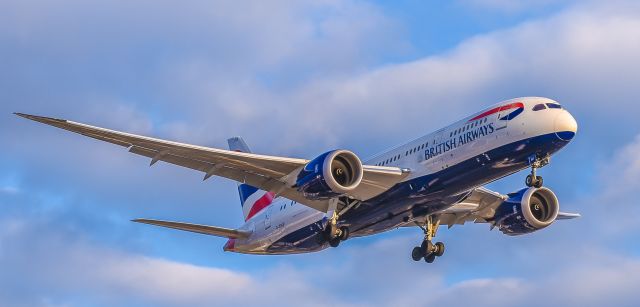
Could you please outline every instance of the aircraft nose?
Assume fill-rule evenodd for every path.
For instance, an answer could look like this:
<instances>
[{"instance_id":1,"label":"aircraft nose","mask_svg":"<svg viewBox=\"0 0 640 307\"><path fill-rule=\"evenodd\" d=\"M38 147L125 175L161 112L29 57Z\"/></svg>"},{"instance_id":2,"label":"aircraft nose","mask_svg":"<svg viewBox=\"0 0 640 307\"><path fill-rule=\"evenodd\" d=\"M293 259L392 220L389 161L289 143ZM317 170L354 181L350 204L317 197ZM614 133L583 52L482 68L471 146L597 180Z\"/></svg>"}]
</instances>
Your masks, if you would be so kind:
<instances>
[{"instance_id":1,"label":"aircraft nose","mask_svg":"<svg viewBox=\"0 0 640 307\"><path fill-rule=\"evenodd\" d=\"M573 117L568 111L565 110L556 116L554 123L555 133L558 138L564 141L570 141L575 135L577 131L577 123L574 117Z\"/></svg>"}]
</instances>

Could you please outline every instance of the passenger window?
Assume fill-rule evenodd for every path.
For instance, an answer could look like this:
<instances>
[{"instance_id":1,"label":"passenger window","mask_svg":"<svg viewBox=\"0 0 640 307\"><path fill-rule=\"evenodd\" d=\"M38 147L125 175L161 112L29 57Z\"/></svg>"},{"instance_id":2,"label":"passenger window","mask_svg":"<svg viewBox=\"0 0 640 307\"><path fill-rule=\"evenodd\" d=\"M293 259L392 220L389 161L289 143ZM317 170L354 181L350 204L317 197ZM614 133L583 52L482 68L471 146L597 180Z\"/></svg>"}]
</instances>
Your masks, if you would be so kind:
<instances>
[{"instance_id":1,"label":"passenger window","mask_svg":"<svg viewBox=\"0 0 640 307\"><path fill-rule=\"evenodd\" d=\"M553 109L562 109L562 106L560 104L552 103L548 103L546 104L548 108Z\"/></svg>"},{"instance_id":2,"label":"passenger window","mask_svg":"<svg viewBox=\"0 0 640 307\"><path fill-rule=\"evenodd\" d=\"M532 110L534 111L538 111L546 109L545 105L543 104L538 104L534 106Z\"/></svg>"}]
</instances>

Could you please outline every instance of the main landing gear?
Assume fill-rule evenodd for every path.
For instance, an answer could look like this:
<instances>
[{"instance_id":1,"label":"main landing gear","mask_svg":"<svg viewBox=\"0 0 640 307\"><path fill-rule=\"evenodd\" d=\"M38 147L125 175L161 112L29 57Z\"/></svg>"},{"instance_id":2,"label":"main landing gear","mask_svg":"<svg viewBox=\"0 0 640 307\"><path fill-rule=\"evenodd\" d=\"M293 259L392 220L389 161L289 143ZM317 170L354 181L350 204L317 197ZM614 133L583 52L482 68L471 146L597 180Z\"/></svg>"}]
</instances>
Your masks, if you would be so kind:
<instances>
[{"instance_id":1,"label":"main landing gear","mask_svg":"<svg viewBox=\"0 0 640 307\"><path fill-rule=\"evenodd\" d=\"M318 238L318 243L328 242L331 247L338 247L341 241L348 240L350 232L348 226L338 226L339 217L345 213L352 208L360 204L360 201L352 200L348 198L340 199L340 203L343 205L341 210L339 212L335 209L337 206L337 201L332 205L336 206L331 211L333 212L330 219L328 224L323 232L319 233Z\"/></svg>"},{"instance_id":2,"label":"main landing gear","mask_svg":"<svg viewBox=\"0 0 640 307\"><path fill-rule=\"evenodd\" d=\"M536 156L532 156L529 160L531 167L531 172L526 178L525 183L527 187L534 187L539 188L543 186L543 179L541 176L537 176L536 173L537 169L549 164L550 160L550 156L540 157Z\"/></svg>"},{"instance_id":3,"label":"main landing gear","mask_svg":"<svg viewBox=\"0 0 640 307\"><path fill-rule=\"evenodd\" d=\"M325 232L325 237L329 243L330 246L335 248L339 246L340 242L348 239L349 235L349 230L347 227L343 226L342 227L338 227L333 230L328 230L335 227L328 227L328 228Z\"/></svg>"},{"instance_id":4,"label":"main landing gear","mask_svg":"<svg viewBox=\"0 0 640 307\"><path fill-rule=\"evenodd\" d=\"M445 251L445 247L444 243L440 242L433 244L431 239L435 236L440 223L438 219L434 224L433 220L433 216L427 216L426 223L425 227L417 223L416 224L424 231L425 237L421 245L413 248L411 257L415 261L419 261L423 258L427 263L431 263L435 261L436 257L439 257L443 255Z\"/></svg>"}]
</instances>

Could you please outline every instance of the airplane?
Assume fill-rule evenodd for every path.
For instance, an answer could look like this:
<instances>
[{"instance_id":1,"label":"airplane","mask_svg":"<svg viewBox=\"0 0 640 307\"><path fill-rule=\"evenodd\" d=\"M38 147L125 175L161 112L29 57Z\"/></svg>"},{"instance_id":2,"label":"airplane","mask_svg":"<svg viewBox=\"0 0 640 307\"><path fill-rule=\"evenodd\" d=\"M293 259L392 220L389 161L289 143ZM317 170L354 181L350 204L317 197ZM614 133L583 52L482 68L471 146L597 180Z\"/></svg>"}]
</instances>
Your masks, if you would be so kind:
<instances>
[{"instance_id":1,"label":"airplane","mask_svg":"<svg viewBox=\"0 0 640 307\"><path fill-rule=\"evenodd\" d=\"M559 201L555 193L543 185L543 178L535 172L550 163L550 157L572 141L577 131L577 122L567 110L554 100L540 97L522 97L501 102L429 134L381 153L363 162L354 152L344 149L329 150L310 160L252 153L243 138L236 137L228 140L229 150L192 145L100 128L67 120L17 113L18 116L125 147L132 153L150 158L150 166L161 161L203 172L205 181L214 175L238 181L238 188L245 223L236 229L152 219L133 219L136 222L227 238L223 251L251 254L290 254L314 252L333 247L350 238L369 236L401 227L419 227L425 238L411 250L412 260L430 263L444 254L445 246L442 242L432 242L440 226L463 225L468 222L485 223L509 236L529 234L547 227L557 220L578 218L581 214L560 212ZM482 187L487 184L526 169L530 169L522 189L505 195Z\"/></svg>"}]
</instances>

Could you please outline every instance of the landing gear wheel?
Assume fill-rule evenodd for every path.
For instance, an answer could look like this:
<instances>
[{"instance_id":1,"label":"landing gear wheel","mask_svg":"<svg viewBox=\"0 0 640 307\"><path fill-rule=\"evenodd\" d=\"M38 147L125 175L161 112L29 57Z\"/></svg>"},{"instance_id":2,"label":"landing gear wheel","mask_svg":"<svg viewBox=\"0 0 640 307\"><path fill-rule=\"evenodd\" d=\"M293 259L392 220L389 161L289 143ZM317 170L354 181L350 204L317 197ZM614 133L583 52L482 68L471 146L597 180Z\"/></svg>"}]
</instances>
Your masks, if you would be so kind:
<instances>
[{"instance_id":1,"label":"landing gear wheel","mask_svg":"<svg viewBox=\"0 0 640 307\"><path fill-rule=\"evenodd\" d=\"M339 236L340 240L347 240L349 237L350 231L349 233L349 228L345 226L341 226L343 227L340 227L340 234Z\"/></svg>"},{"instance_id":2,"label":"landing gear wheel","mask_svg":"<svg viewBox=\"0 0 640 307\"><path fill-rule=\"evenodd\" d=\"M421 247L415 246L412 251L412 255L411 255L413 260L416 261L420 261L424 255L423 251Z\"/></svg>"},{"instance_id":3,"label":"landing gear wheel","mask_svg":"<svg viewBox=\"0 0 640 307\"><path fill-rule=\"evenodd\" d=\"M434 253L432 253L430 254L425 257L425 261L428 263L432 263L434 262L436 258L436 254Z\"/></svg>"},{"instance_id":4,"label":"landing gear wheel","mask_svg":"<svg viewBox=\"0 0 640 307\"><path fill-rule=\"evenodd\" d=\"M434 253L437 257L441 257L444 253L445 251L445 247L444 243L440 242L438 242L435 244L436 252Z\"/></svg>"},{"instance_id":5,"label":"landing gear wheel","mask_svg":"<svg viewBox=\"0 0 640 307\"><path fill-rule=\"evenodd\" d=\"M536 180L534 184L534 187L539 188L541 188L543 185L543 178L540 176L536 176Z\"/></svg>"},{"instance_id":6,"label":"landing gear wheel","mask_svg":"<svg viewBox=\"0 0 640 307\"><path fill-rule=\"evenodd\" d=\"M535 181L534 178L532 175L528 175L526 178L525 182L527 187L534 187L539 188L543 186L543 178L540 176L535 176Z\"/></svg>"},{"instance_id":7,"label":"landing gear wheel","mask_svg":"<svg viewBox=\"0 0 640 307\"><path fill-rule=\"evenodd\" d=\"M334 247L338 247L341 241L340 238L336 237L334 238L329 239L329 244L330 246L336 248Z\"/></svg>"},{"instance_id":8,"label":"landing gear wheel","mask_svg":"<svg viewBox=\"0 0 640 307\"><path fill-rule=\"evenodd\" d=\"M434 247L431 241L428 241L426 240L422 242L421 247L421 248L423 255L428 255L433 252L434 248Z\"/></svg>"}]
</instances>

